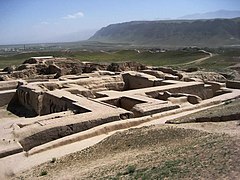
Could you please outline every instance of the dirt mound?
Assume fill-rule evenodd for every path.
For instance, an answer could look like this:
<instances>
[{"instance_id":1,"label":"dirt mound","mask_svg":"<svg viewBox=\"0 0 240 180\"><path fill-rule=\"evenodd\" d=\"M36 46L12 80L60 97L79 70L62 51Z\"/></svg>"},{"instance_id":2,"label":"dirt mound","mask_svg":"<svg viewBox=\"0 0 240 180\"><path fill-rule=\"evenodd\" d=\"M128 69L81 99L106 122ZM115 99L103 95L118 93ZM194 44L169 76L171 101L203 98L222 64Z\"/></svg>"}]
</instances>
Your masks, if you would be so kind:
<instances>
[{"instance_id":1,"label":"dirt mound","mask_svg":"<svg viewBox=\"0 0 240 180\"><path fill-rule=\"evenodd\" d=\"M5 68L1 71L4 72L10 73L12 72L17 68L15 66L10 66Z\"/></svg>"},{"instance_id":2,"label":"dirt mound","mask_svg":"<svg viewBox=\"0 0 240 180\"><path fill-rule=\"evenodd\" d=\"M140 63L136 62L123 62L119 63L112 63L108 66L107 70L110 71L116 72L129 71L138 71L146 69L146 66Z\"/></svg>"},{"instance_id":3,"label":"dirt mound","mask_svg":"<svg viewBox=\"0 0 240 180\"><path fill-rule=\"evenodd\" d=\"M182 73L183 77L183 80L188 81L190 79L200 79L205 82L210 81L225 82L226 80L226 78L222 75L218 73L214 72L210 72L198 71L194 71L196 72L186 73Z\"/></svg>"},{"instance_id":4,"label":"dirt mound","mask_svg":"<svg viewBox=\"0 0 240 180\"><path fill-rule=\"evenodd\" d=\"M100 179L166 179L189 179L193 178L200 179L213 179L236 178L240 176L238 165L240 162L239 140L233 139L226 135L215 135L195 130L165 127L153 127L145 127L138 129L132 129L125 131L116 133L103 141L87 149L64 157L60 159L54 159L50 162L44 164L24 173L18 175L16 178L31 179L36 178L40 176L44 179Z\"/></svg>"},{"instance_id":5,"label":"dirt mound","mask_svg":"<svg viewBox=\"0 0 240 180\"><path fill-rule=\"evenodd\" d=\"M57 78L63 75L74 74L80 74L82 73L83 65L80 61L72 59L62 58L55 58L51 57L51 58L47 57L47 58L43 57L41 57L36 58L31 58L27 60L21 65L15 68L9 67L5 68L4 71L8 72L8 74L4 76L3 80L6 79L20 79L18 78L27 79L34 79L39 78L39 77L48 79L51 78Z\"/></svg>"},{"instance_id":6,"label":"dirt mound","mask_svg":"<svg viewBox=\"0 0 240 180\"><path fill-rule=\"evenodd\" d=\"M103 71L107 70L107 69L109 65L110 64L104 63L96 63L90 62L92 63L84 63L83 72L84 73L90 73L94 71L100 71L104 70Z\"/></svg>"},{"instance_id":7,"label":"dirt mound","mask_svg":"<svg viewBox=\"0 0 240 180\"><path fill-rule=\"evenodd\" d=\"M202 111L183 117L170 120L165 123L170 123L175 124L184 123L203 122L222 122L227 121L240 120L240 114L239 110L240 106L240 99L238 99L234 101L228 101L226 102L222 105L215 107L211 108L207 111Z\"/></svg>"}]
</instances>

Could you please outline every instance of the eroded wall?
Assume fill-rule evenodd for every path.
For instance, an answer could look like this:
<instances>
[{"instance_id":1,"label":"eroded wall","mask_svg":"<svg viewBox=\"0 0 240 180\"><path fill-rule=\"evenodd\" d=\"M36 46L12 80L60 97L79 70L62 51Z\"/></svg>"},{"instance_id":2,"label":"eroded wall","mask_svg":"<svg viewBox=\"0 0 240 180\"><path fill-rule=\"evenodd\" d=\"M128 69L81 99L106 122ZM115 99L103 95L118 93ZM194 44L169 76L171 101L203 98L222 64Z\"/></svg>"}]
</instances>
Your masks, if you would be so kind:
<instances>
[{"instance_id":1,"label":"eroded wall","mask_svg":"<svg viewBox=\"0 0 240 180\"><path fill-rule=\"evenodd\" d=\"M161 81L162 81L161 79L157 79L156 77L142 73L138 73L128 72L130 73L126 73L122 74L125 85L124 90L130 90L144 88L151 87L155 86L160 85Z\"/></svg>"},{"instance_id":2,"label":"eroded wall","mask_svg":"<svg viewBox=\"0 0 240 180\"><path fill-rule=\"evenodd\" d=\"M18 103L31 111L33 111L37 114L40 115L41 109L42 109L43 97L43 92L39 91L35 91L28 87L22 86L17 89L17 99Z\"/></svg>"},{"instance_id":3,"label":"eroded wall","mask_svg":"<svg viewBox=\"0 0 240 180\"><path fill-rule=\"evenodd\" d=\"M190 94L198 96L202 99L206 99L214 97L213 96L213 92L211 88L206 88L204 84L195 84L197 85L185 86L181 87L177 86L167 90L168 91L168 92L173 93L181 93ZM166 91L166 90L161 90L157 91L148 92L145 94L149 95L154 98L157 98L159 92L162 92Z\"/></svg>"},{"instance_id":4,"label":"eroded wall","mask_svg":"<svg viewBox=\"0 0 240 180\"><path fill-rule=\"evenodd\" d=\"M61 112L65 111L70 110L77 114L86 112L90 112L91 111L87 109L79 106L75 104L75 101L72 101L72 100L65 97L62 97L56 96L50 93L44 93L43 100L42 108L39 115L45 115L53 113Z\"/></svg>"}]
</instances>

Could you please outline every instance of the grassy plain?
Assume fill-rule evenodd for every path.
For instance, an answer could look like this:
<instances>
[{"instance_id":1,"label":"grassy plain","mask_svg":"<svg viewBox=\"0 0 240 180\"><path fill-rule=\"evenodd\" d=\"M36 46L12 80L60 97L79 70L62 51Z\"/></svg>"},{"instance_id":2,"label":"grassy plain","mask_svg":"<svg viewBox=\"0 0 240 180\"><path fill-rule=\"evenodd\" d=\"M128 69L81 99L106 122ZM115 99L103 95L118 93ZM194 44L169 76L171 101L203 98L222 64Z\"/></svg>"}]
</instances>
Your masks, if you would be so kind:
<instances>
[{"instance_id":1,"label":"grassy plain","mask_svg":"<svg viewBox=\"0 0 240 180\"><path fill-rule=\"evenodd\" d=\"M240 62L240 53L239 48L227 48L211 49L205 48L206 51L210 52L214 55L210 58L209 54L199 51L196 49L187 48L175 50L168 50L164 52L156 52L156 49L152 51L145 49L136 50L132 49L126 50L106 49L106 51L100 50L98 46L98 49L92 49L86 50L82 49L54 50L42 50L44 51L35 50L30 52L20 53L16 53L12 54L10 53L3 55L2 53L0 56L0 69L13 65L18 65L22 63L27 59L31 57L38 56L48 56L72 58L81 61L101 63L108 63L117 62L132 61L139 62L146 65L153 66L168 66L179 70L198 67L197 68L204 71L211 71L223 73L230 77L228 79L240 79L240 74L239 70ZM197 61L200 59L205 57L209 57L208 59ZM234 68L230 67L236 65L238 66Z\"/></svg>"},{"instance_id":2,"label":"grassy plain","mask_svg":"<svg viewBox=\"0 0 240 180\"><path fill-rule=\"evenodd\" d=\"M92 51L58 51L36 52L31 52L5 56L0 56L0 69L10 65L17 65L22 63L22 62L30 57L37 56L41 56L52 55L56 57L65 57L77 59L81 61L100 62L114 62L131 61L135 61L140 62L147 65L153 65L157 66L164 65L171 65L189 62L206 56L206 54L201 52L195 51L194 52L188 51L178 50L174 50L163 52L154 53L147 51L143 51L139 53L134 50L123 50L114 52Z\"/></svg>"},{"instance_id":3,"label":"grassy plain","mask_svg":"<svg viewBox=\"0 0 240 180\"><path fill-rule=\"evenodd\" d=\"M240 49L229 49L225 48L225 49L216 50L212 50L214 56L210 58L205 61L202 61L202 62L189 65L182 66L182 68L186 68L196 66L203 69L210 71L224 72L229 71L228 67L240 63Z\"/></svg>"}]
</instances>

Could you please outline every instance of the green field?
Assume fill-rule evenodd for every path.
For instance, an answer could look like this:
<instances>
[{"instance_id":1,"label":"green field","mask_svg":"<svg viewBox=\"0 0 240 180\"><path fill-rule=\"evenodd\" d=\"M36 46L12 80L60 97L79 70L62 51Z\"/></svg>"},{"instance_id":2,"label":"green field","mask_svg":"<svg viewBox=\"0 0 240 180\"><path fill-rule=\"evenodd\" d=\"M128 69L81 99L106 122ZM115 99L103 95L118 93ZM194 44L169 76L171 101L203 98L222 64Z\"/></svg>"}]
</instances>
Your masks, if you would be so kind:
<instances>
[{"instance_id":1,"label":"green field","mask_svg":"<svg viewBox=\"0 0 240 180\"><path fill-rule=\"evenodd\" d=\"M184 65L184 64L198 59L207 56L205 53L194 50L171 50L164 52L152 53L146 50L141 50L140 54L134 50L105 51L100 51L48 51L32 52L24 53L2 56L0 56L0 69L11 65L17 65L23 63L27 59L34 56L47 56L51 55L57 57L65 57L70 58L77 59L81 61L98 62L113 62L134 61L142 63L147 65L160 66L171 66L175 68L184 69L191 67L197 67L208 71L212 71L223 72L229 69L225 69L240 62L240 53L239 49L224 49L217 49L207 50L213 52L214 56L206 60L201 62Z\"/></svg>"},{"instance_id":2,"label":"green field","mask_svg":"<svg viewBox=\"0 0 240 180\"><path fill-rule=\"evenodd\" d=\"M224 72L228 72L230 69L227 67L235 65L239 63L240 63L240 53L239 49L227 49L227 48L225 49L209 50L215 55L204 61L190 64L184 65L179 65L178 68L181 69L186 69L192 67L197 67L204 70L209 71Z\"/></svg>"},{"instance_id":3,"label":"green field","mask_svg":"<svg viewBox=\"0 0 240 180\"><path fill-rule=\"evenodd\" d=\"M100 62L113 62L132 61L136 61L148 65L160 66L161 65L171 65L184 63L192 61L206 56L206 54L201 52L195 51L172 50L170 51L164 52L152 53L148 51L144 51L140 53L136 51L132 50L120 50L122 51L112 52L90 51L57 51L39 52L23 53L15 55L0 56L0 68L3 68L7 66L21 64L25 60L31 57L36 56L41 56L52 55L56 57L65 57L77 59L81 61Z\"/></svg>"}]
</instances>

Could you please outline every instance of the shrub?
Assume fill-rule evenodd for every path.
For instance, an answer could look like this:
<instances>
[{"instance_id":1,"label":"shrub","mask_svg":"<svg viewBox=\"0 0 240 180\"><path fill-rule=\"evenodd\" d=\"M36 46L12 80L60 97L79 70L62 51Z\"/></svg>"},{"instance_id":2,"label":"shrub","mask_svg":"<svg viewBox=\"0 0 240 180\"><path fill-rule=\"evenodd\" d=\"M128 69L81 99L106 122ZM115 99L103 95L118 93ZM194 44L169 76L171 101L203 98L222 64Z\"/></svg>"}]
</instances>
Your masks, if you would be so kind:
<instances>
[{"instance_id":1,"label":"shrub","mask_svg":"<svg viewBox=\"0 0 240 180\"><path fill-rule=\"evenodd\" d=\"M40 176L44 176L47 175L47 171L43 170L45 171L41 171Z\"/></svg>"},{"instance_id":2,"label":"shrub","mask_svg":"<svg viewBox=\"0 0 240 180\"><path fill-rule=\"evenodd\" d=\"M136 168L135 166L131 165L130 164L127 168L127 170L123 173L124 175L129 174L133 174L135 172Z\"/></svg>"},{"instance_id":3,"label":"shrub","mask_svg":"<svg viewBox=\"0 0 240 180\"><path fill-rule=\"evenodd\" d=\"M56 158L54 156L50 162L53 163L57 162L56 161Z\"/></svg>"}]
</instances>

